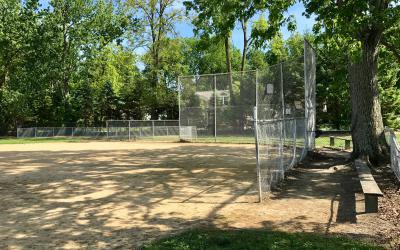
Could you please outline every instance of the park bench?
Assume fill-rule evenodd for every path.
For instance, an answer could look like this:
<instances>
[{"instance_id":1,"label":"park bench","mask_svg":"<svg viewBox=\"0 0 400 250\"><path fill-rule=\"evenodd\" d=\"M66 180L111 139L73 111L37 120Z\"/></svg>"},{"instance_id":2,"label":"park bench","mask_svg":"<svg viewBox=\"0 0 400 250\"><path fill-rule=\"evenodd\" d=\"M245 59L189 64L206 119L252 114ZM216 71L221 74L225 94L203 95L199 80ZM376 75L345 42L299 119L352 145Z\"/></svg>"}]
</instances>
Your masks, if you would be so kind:
<instances>
[{"instance_id":1,"label":"park bench","mask_svg":"<svg viewBox=\"0 0 400 250\"><path fill-rule=\"evenodd\" d=\"M351 148L351 139L339 137L330 136L330 146L333 147L335 146L335 139L340 140L344 140L345 142L345 148L346 150Z\"/></svg>"},{"instance_id":2,"label":"park bench","mask_svg":"<svg viewBox=\"0 0 400 250\"><path fill-rule=\"evenodd\" d=\"M361 160L356 160L355 163L356 168L358 173L358 175L364 195L365 199L365 212L368 213L374 213L378 212L378 198L379 196L383 196L383 194L373 177L369 168L367 165L367 163Z\"/></svg>"}]
</instances>

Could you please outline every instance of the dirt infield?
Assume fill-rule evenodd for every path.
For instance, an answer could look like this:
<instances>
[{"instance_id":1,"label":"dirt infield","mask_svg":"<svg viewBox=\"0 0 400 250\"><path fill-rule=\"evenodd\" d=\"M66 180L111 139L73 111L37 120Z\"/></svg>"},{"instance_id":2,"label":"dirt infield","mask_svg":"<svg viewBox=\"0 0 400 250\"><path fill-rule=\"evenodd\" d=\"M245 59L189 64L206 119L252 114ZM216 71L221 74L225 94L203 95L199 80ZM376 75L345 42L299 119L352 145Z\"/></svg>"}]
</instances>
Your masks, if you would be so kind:
<instances>
[{"instance_id":1,"label":"dirt infield","mask_svg":"<svg viewBox=\"0 0 400 250\"><path fill-rule=\"evenodd\" d=\"M333 168L334 164L296 170L296 174L290 177L282 190L273 194L262 204L257 203L254 145L156 143L134 142L89 142L85 143L58 143L11 145L0 145L0 249L46 249L119 248L132 249L148 241L195 226L206 225L227 228L267 228L291 231L310 231L347 234L362 238L373 238L379 228L387 225L372 215L357 215L350 210L363 203L358 197L353 203L351 197L346 197L349 186L346 182L351 182L354 176L347 174L348 170L345 165Z\"/></svg>"}]
</instances>

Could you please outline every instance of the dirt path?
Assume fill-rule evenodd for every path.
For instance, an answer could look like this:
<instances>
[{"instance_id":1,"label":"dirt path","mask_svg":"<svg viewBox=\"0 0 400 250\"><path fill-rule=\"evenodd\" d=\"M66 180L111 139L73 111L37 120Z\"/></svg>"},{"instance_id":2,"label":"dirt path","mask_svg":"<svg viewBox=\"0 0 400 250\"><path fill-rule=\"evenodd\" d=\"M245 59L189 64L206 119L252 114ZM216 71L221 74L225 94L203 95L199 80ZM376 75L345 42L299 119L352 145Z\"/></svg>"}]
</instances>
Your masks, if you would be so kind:
<instances>
[{"instance_id":1,"label":"dirt path","mask_svg":"<svg viewBox=\"0 0 400 250\"><path fill-rule=\"evenodd\" d=\"M256 206L252 207L247 204L240 208L230 207L223 210L225 221L218 226L225 227L262 227L279 230L290 231L301 231L322 233L332 235L344 235L385 245L390 248L389 237L383 237L380 232L392 229L399 230L395 223L382 219L378 214L364 214L364 197L355 171L347 161L348 154L344 152L332 151L325 151L319 153L290 172L285 181L264 202L263 206Z\"/></svg>"},{"instance_id":2,"label":"dirt path","mask_svg":"<svg viewBox=\"0 0 400 250\"><path fill-rule=\"evenodd\" d=\"M377 233L384 228L392 228L393 224L372 214L363 214L363 197L360 193L356 175L345 162L346 155L338 155L327 152L291 172L284 184L276 190L261 204L257 203L254 149L253 145L155 143L100 142L85 143L67 143L16 145L0 145L0 241L0 249L43 249L54 248L71 249L94 248L116 248L131 249L151 240L190 228L204 225L225 228L267 228L290 231L309 231L330 234L343 234L376 241L382 240Z\"/></svg>"}]
</instances>

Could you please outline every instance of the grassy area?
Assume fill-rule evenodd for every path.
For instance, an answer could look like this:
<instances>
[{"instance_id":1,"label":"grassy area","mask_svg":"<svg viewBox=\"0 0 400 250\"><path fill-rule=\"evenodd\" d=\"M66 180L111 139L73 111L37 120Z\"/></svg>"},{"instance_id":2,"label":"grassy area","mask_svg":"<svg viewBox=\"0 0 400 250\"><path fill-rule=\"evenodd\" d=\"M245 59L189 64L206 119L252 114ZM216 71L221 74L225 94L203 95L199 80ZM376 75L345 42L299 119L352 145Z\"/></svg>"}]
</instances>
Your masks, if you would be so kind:
<instances>
[{"instance_id":1,"label":"grassy area","mask_svg":"<svg viewBox=\"0 0 400 250\"><path fill-rule=\"evenodd\" d=\"M330 147L330 140L329 136L322 136L315 139L315 144L317 148L321 148L325 146L328 147ZM345 140L335 139L335 148L345 148ZM351 140L351 136L336 136L340 138L345 138Z\"/></svg>"},{"instance_id":2,"label":"grassy area","mask_svg":"<svg viewBox=\"0 0 400 250\"><path fill-rule=\"evenodd\" d=\"M218 134L216 139L212 136L205 136L207 137L202 136L197 138L198 139L193 141L193 142L210 143L215 143L213 142L222 143L228 143L247 144L253 144L255 143L255 139L254 136L218 136Z\"/></svg>"},{"instance_id":3,"label":"grassy area","mask_svg":"<svg viewBox=\"0 0 400 250\"><path fill-rule=\"evenodd\" d=\"M253 230L232 230L228 231L212 229L213 230L202 230L196 229L179 235L160 240L144 246L144 249L149 250L171 249L180 250L225 249L313 249L330 249L334 250L341 249L384 249L381 247L375 246L346 238L340 237L327 237L320 235L308 233L290 233L269 231Z\"/></svg>"},{"instance_id":4,"label":"grassy area","mask_svg":"<svg viewBox=\"0 0 400 250\"><path fill-rule=\"evenodd\" d=\"M0 138L0 145L3 144L24 144L39 143L68 142L80 142L89 141L89 139L85 138L79 138L65 137L61 137L41 138L13 138L8 137L4 138Z\"/></svg>"}]
</instances>

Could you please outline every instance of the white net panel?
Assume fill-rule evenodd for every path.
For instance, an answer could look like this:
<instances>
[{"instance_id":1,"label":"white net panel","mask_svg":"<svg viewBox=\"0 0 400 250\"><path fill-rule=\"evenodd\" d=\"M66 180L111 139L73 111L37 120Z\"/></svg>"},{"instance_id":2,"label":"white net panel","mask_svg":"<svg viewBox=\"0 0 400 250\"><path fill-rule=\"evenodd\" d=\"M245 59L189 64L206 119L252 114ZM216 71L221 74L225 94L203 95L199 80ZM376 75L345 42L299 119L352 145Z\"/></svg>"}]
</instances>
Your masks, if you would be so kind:
<instances>
[{"instance_id":1,"label":"white net panel","mask_svg":"<svg viewBox=\"0 0 400 250\"><path fill-rule=\"evenodd\" d=\"M180 128L179 135L181 140L186 141L196 141L197 139L197 128L193 126L181 126Z\"/></svg>"}]
</instances>

